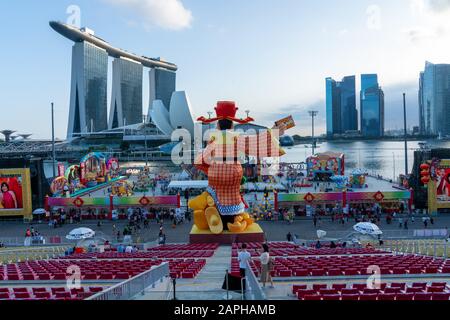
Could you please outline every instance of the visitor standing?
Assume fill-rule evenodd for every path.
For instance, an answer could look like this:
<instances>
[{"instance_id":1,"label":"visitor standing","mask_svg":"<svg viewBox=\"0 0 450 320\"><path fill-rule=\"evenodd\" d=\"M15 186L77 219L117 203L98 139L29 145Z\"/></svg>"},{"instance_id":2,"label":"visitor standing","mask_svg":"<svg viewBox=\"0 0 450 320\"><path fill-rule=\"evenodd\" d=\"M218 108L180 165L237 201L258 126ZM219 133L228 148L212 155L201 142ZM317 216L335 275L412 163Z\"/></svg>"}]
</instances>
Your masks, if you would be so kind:
<instances>
[{"instance_id":1,"label":"visitor standing","mask_svg":"<svg viewBox=\"0 0 450 320\"><path fill-rule=\"evenodd\" d=\"M292 235L289 231L288 234L286 236L288 242L291 242L292 240Z\"/></svg>"},{"instance_id":2,"label":"visitor standing","mask_svg":"<svg viewBox=\"0 0 450 320\"><path fill-rule=\"evenodd\" d=\"M270 281L271 285L271 288L274 288L273 280L271 274L271 272L273 268L273 262L271 257L270 256L269 252L269 248L267 244L263 244L262 247L263 251L261 255L260 254L261 270L261 276L260 280L263 284L263 288L265 288L265 284Z\"/></svg>"},{"instance_id":3,"label":"visitor standing","mask_svg":"<svg viewBox=\"0 0 450 320\"><path fill-rule=\"evenodd\" d=\"M242 244L240 252L238 254L238 259L240 271L240 274L241 278L244 278L243 283L243 289L245 292L246 285L245 280L247 267L249 260L250 262L251 257L250 253L246 250L247 246L245 243L243 244Z\"/></svg>"}]
</instances>

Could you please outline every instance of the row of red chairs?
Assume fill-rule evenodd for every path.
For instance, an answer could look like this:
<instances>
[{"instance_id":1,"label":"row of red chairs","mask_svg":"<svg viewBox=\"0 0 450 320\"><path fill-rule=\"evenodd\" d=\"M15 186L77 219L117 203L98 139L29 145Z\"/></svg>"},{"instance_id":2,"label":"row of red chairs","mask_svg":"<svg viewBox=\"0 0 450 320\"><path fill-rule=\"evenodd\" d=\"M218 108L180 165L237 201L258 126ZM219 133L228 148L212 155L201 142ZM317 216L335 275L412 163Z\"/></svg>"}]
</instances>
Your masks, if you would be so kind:
<instances>
[{"instance_id":1,"label":"row of red chairs","mask_svg":"<svg viewBox=\"0 0 450 320\"><path fill-rule=\"evenodd\" d=\"M293 285L292 292L300 300L449 300L450 293L446 282L434 282L430 284L425 282L413 283L409 286L405 283L397 282L395 283L382 283L379 289L371 288L367 288L367 284L354 284L349 287L345 284L333 284L329 286L326 284L314 284L308 288L308 285Z\"/></svg>"},{"instance_id":2,"label":"row of red chairs","mask_svg":"<svg viewBox=\"0 0 450 320\"><path fill-rule=\"evenodd\" d=\"M301 247L297 248L286 248L288 249L280 248L272 248L272 245L269 246L269 252L271 256L291 256L289 257L298 256L317 256L340 255L362 255L383 254L387 254L387 252L374 249L370 248L322 248L318 249L312 248L305 248ZM261 255L261 248L256 249L248 249L247 251L254 257ZM232 249L232 256L235 257L238 255L238 249Z\"/></svg>"},{"instance_id":3,"label":"row of red chairs","mask_svg":"<svg viewBox=\"0 0 450 320\"><path fill-rule=\"evenodd\" d=\"M166 250L162 251L141 252L129 253L108 252L98 253L83 253L60 257L60 259L141 259L164 258L206 258L210 257L214 254L214 250Z\"/></svg>"},{"instance_id":4,"label":"row of red chairs","mask_svg":"<svg viewBox=\"0 0 450 320\"><path fill-rule=\"evenodd\" d=\"M272 276L277 277L288 277L327 276L346 276L365 275L369 273L373 273L373 269L370 269L371 266L380 266L380 274L425 274L450 273L450 260L436 259L429 257L409 255L398 256L390 255L373 255L375 256L332 257L334 256L327 257L307 258L303 257L291 258L285 258L275 257L273 270L271 272ZM252 259L250 265L257 275L261 265L259 259ZM238 272L239 268L237 259L232 257L231 272Z\"/></svg>"},{"instance_id":5,"label":"row of red chairs","mask_svg":"<svg viewBox=\"0 0 450 320\"><path fill-rule=\"evenodd\" d=\"M82 280L100 280L127 279L148 270L153 266L160 264L166 260L161 259L157 260L62 260L34 261L7 265L0 274L0 280L66 280L66 274L68 267L74 265L79 266ZM169 269L180 273L180 277L182 277L181 273L186 270L188 271L195 270L194 275L195 277L206 263L206 259L173 259L168 261L169 265Z\"/></svg>"},{"instance_id":6,"label":"row of red chairs","mask_svg":"<svg viewBox=\"0 0 450 320\"><path fill-rule=\"evenodd\" d=\"M25 287L20 288L0 288L0 300L77 300L84 299L98 292L103 291L103 287L75 288L68 290L64 287L54 287L50 288L40 287L34 287L30 289Z\"/></svg>"}]
</instances>

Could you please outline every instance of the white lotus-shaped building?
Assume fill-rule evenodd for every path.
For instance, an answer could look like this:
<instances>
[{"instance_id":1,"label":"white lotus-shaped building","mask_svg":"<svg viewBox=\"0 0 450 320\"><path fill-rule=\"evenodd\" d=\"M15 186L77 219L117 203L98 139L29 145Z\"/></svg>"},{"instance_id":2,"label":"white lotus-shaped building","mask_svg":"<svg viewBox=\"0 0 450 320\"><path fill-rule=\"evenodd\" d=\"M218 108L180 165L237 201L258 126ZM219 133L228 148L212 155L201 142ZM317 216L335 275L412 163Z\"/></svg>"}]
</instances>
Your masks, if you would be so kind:
<instances>
[{"instance_id":1,"label":"white lotus-shaped building","mask_svg":"<svg viewBox=\"0 0 450 320\"><path fill-rule=\"evenodd\" d=\"M174 129L183 128L189 131L192 136L194 133L194 121L192 115L192 111L189 99L185 91L174 91L172 94L168 110L161 100L154 100L149 109L148 115L150 115L151 121L166 135L170 136Z\"/></svg>"}]
</instances>

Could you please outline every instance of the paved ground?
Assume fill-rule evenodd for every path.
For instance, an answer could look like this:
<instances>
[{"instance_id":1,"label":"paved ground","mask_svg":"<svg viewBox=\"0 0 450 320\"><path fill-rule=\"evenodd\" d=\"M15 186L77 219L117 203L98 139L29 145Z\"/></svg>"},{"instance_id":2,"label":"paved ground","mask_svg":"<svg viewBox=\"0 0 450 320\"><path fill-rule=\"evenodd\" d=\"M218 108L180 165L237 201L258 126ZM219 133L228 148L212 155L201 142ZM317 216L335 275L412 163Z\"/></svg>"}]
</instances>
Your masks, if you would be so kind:
<instances>
[{"instance_id":1,"label":"paved ground","mask_svg":"<svg viewBox=\"0 0 450 320\"><path fill-rule=\"evenodd\" d=\"M296 234L302 239L316 239L316 230L311 219L294 220L294 223L290 225L283 221L261 221L260 224L266 234L268 241L281 241L286 240L286 234L289 232ZM42 224L34 223L33 228L45 236L52 236L57 235L64 236L74 228L82 226L91 228L99 233L102 233L109 237L113 236L113 224L122 231L126 222L124 221L115 222L103 221L101 227L97 227L97 221L85 221L80 224L68 224L58 228L54 229L43 223ZM188 242L192 223L187 222L172 229L170 222L166 220L165 225L165 230L168 243ZM26 230L31 225L18 222L0 222L0 238L5 237L24 237ZM354 221L351 220L343 225L326 218L321 221L317 228L327 231L330 235L337 232L344 234L351 232ZM151 222L149 229L141 229L140 235L138 235L140 242L151 242L156 240L159 230L159 225L155 222ZM436 218L434 225L429 225L429 228L445 228L450 225L450 216L441 216ZM398 228L397 221L388 226L383 219L380 226L382 231L397 230L404 230ZM409 222L409 229L423 229L423 225L421 219L417 218L415 223Z\"/></svg>"}]
</instances>

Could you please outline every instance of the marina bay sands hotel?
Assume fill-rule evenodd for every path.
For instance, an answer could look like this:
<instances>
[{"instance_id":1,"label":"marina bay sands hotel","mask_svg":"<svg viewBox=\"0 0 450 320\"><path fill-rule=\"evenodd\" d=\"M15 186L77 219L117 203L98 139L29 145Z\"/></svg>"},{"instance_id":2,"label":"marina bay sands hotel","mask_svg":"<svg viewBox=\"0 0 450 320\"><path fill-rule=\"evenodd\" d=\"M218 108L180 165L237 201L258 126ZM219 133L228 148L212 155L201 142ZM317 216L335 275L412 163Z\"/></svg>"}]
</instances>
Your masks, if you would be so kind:
<instances>
[{"instance_id":1,"label":"marina bay sands hotel","mask_svg":"<svg viewBox=\"0 0 450 320\"><path fill-rule=\"evenodd\" d=\"M168 112L172 95L176 90L176 65L159 59L136 55L112 46L105 41L95 36L93 31L86 28L79 29L70 25L53 21L49 25L57 32L75 42L72 49L72 66L69 119L67 137L69 139L88 133L97 132L135 124L143 122L142 113L143 101L142 92L144 67L149 68L150 99L149 104L149 117L151 107L155 100L160 100ZM113 57L112 70L112 90L110 110L108 120L107 103L108 57Z\"/></svg>"}]
</instances>

